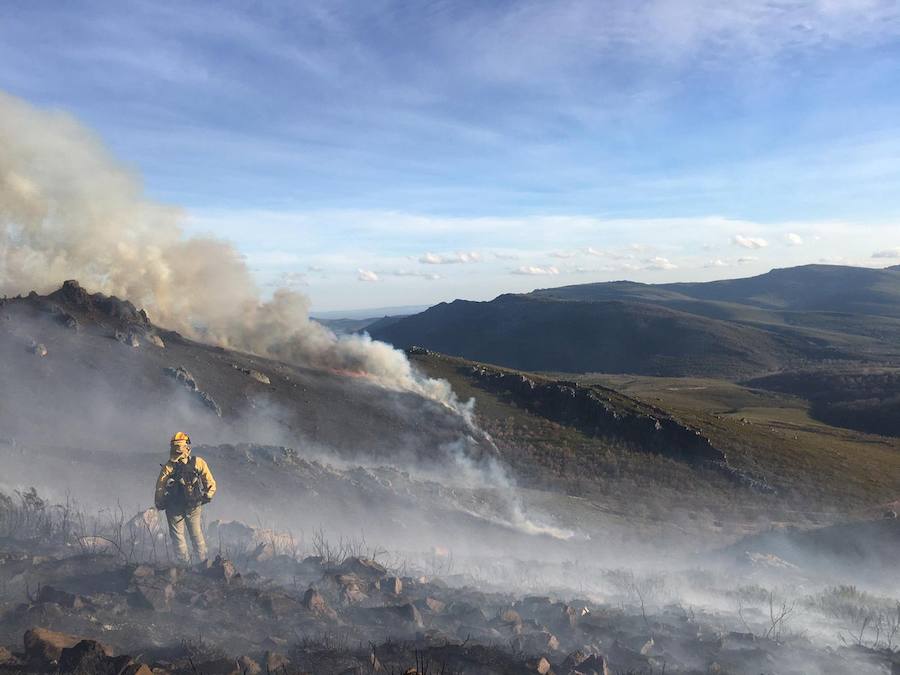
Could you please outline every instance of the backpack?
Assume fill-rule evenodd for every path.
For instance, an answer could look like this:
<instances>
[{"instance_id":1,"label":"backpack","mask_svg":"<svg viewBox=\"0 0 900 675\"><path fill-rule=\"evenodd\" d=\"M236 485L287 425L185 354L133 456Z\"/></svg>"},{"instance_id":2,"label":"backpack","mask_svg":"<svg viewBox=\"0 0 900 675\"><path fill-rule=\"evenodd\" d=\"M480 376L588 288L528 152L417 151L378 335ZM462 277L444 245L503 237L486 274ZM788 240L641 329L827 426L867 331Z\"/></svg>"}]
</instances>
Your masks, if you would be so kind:
<instances>
[{"instance_id":1,"label":"backpack","mask_svg":"<svg viewBox=\"0 0 900 675\"><path fill-rule=\"evenodd\" d=\"M167 509L191 508L202 503L203 495L203 486L200 474L196 467L196 457L191 457L187 463L175 462L173 471L169 476L166 483L165 503Z\"/></svg>"}]
</instances>

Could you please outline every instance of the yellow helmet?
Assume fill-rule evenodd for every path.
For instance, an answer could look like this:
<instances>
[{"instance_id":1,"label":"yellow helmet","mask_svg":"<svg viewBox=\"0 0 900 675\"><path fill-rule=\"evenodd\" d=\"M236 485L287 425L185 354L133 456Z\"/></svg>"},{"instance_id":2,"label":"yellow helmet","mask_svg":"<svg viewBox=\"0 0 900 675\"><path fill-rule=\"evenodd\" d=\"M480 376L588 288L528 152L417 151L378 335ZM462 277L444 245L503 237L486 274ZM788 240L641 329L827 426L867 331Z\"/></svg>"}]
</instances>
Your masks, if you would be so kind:
<instances>
[{"instance_id":1,"label":"yellow helmet","mask_svg":"<svg viewBox=\"0 0 900 675\"><path fill-rule=\"evenodd\" d=\"M170 443L172 445L179 445L184 444L189 445L191 444L191 440L188 434L179 431L172 436Z\"/></svg>"}]
</instances>

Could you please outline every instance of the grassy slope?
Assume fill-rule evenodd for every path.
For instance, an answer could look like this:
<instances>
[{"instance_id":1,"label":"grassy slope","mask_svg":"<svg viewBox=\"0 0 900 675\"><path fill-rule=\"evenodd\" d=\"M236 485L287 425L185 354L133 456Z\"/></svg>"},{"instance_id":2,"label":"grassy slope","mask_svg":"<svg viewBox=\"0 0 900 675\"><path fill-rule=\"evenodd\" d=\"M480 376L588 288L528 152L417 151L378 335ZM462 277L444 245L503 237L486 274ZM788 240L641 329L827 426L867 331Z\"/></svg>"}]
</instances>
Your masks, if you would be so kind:
<instances>
[{"instance_id":1,"label":"grassy slope","mask_svg":"<svg viewBox=\"0 0 900 675\"><path fill-rule=\"evenodd\" d=\"M779 490L777 496L764 496L733 485L714 473L694 470L684 464L611 444L541 418L480 389L466 373L470 362L453 357L415 356L416 363L432 375L448 378L462 398L475 396L478 420L493 436L522 481L537 486L551 486L587 498L603 509L640 514L647 518L730 523L730 527L753 529L772 519L804 525L846 519L860 510L871 509L900 496L900 441L827 426L810 418L806 402L795 397L754 390L720 380L599 375L577 377L581 384L602 384L666 410L683 422L702 431L714 444L727 452L732 465L764 477Z\"/></svg>"}]
</instances>

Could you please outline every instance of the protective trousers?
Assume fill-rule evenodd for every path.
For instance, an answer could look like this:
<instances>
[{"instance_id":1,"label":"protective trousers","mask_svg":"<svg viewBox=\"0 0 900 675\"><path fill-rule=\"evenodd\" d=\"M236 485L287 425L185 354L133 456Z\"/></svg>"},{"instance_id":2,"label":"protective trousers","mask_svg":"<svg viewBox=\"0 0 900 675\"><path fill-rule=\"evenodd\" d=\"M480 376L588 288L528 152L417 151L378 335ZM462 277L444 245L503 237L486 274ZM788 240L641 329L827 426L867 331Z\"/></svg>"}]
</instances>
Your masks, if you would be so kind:
<instances>
[{"instance_id":1,"label":"protective trousers","mask_svg":"<svg viewBox=\"0 0 900 675\"><path fill-rule=\"evenodd\" d=\"M189 564L190 560L185 535L185 525L191 540L197 559L201 562L207 560L207 548L202 529L202 505L185 508L187 509L166 512L169 532L178 562L182 564Z\"/></svg>"}]
</instances>

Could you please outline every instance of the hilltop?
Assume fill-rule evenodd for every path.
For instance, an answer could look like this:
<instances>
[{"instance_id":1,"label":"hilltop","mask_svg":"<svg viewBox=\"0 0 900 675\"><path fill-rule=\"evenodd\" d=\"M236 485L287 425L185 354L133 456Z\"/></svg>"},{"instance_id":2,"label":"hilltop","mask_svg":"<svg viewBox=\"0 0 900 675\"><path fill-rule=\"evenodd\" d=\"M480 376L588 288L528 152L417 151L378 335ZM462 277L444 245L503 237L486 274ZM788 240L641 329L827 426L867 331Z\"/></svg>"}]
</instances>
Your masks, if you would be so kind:
<instances>
[{"instance_id":1,"label":"hilltop","mask_svg":"<svg viewBox=\"0 0 900 675\"><path fill-rule=\"evenodd\" d=\"M366 329L374 337L404 348L417 345L442 352L514 368L546 371L631 373L662 376L705 376L735 379L830 362L896 363L900 354L900 271L893 268L880 270L824 265L811 265L773 271L756 277L703 283L643 284L623 281L540 289L527 294L503 295L489 302L458 301L442 303L414 316L374 323Z\"/></svg>"}]
</instances>

